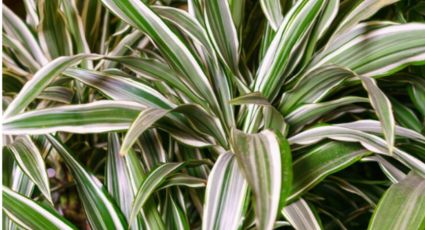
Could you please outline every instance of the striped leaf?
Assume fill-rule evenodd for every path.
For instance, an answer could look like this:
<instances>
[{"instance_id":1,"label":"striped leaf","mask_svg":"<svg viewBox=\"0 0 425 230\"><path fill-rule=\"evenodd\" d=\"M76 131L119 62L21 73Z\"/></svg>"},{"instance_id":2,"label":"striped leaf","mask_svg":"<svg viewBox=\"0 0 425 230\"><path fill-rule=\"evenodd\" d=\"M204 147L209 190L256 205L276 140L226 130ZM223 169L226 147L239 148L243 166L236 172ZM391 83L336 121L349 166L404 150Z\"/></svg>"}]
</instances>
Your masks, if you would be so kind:
<instances>
[{"instance_id":1,"label":"striped leaf","mask_svg":"<svg viewBox=\"0 0 425 230\"><path fill-rule=\"evenodd\" d=\"M164 210L165 214L165 218L167 225L169 229L184 230L189 230L190 228L189 222L186 215L185 214L182 209L176 202L173 197L171 192L167 193Z\"/></svg>"},{"instance_id":2,"label":"striped leaf","mask_svg":"<svg viewBox=\"0 0 425 230\"><path fill-rule=\"evenodd\" d=\"M45 229L60 230L77 229L77 228L51 208L40 204L27 197L23 196L18 193L13 191L7 187L3 186L2 191L3 206L3 210L7 216L21 227L27 229Z\"/></svg>"},{"instance_id":3,"label":"striped leaf","mask_svg":"<svg viewBox=\"0 0 425 230\"><path fill-rule=\"evenodd\" d=\"M260 3L263 11L271 27L276 31L279 27L281 22L282 22L283 18L280 0L260 0Z\"/></svg>"},{"instance_id":4,"label":"striped leaf","mask_svg":"<svg viewBox=\"0 0 425 230\"><path fill-rule=\"evenodd\" d=\"M33 35L29 29L22 20L5 5L3 3L2 7L3 19L3 28L8 35L13 38L17 40L25 47L27 51L31 53L35 60L41 65L45 65L49 62L40 47L36 39Z\"/></svg>"},{"instance_id":5,"label":"striped leaf","mask_svg":"<svg viewBox=\"0 0 425 230\"><path fill-rule=\"evenodd\" d=\"M425 182L424 178L411 172L409 175L398 183L392 185L384 194L375 210L368 229L420 229L424 227L425 219ZM401 213L400 210L404 210Z\"/></svg>"},{"instance_id":6,"label":"striped leaf","mask_svg":"<svg viewBox=\"0 0 425 230\"><path fill-rule=\"evenodd\" d=\"M168 109L174 107L175 105L157 91L149 86L140 82L127 78L116 76L106 73L73 68L65 71L64 74L80 81L99 90L109 97L115 100L120 100L133 101L147 106Z\"/></svg>"},{"instance_id":7,"label":"striped leaf","mask_svg":"<svg viewBox=\"0 0 425 230\"><path fill-rule=\"evenodd\" d=\"M27 66L27 67L31 72L35 72L41 67L40 65L18 40L11 37L6 34L3 34L3 45L6 47L10 48L14 52L16 56L23 65Z\"/></svg>"},{"instance_id":8,"label":"striped leaf","mask_svg":"<svg viewBox=\"0 0 425 230\"><path fill-rule=\"evenodd\" d=\"M335 30L334 34L340 34L351 29L352 28L357 24L362 21L372 16L382 8L386 6L394 3L400 1L398 0L383 0L379 1L373 0L364 0L366 1L362 1L353 8L348 14L344 15L343 19L339 24L338 28Z\"/></svg>"},{"instance_id":9,"label":"striped leaf","mask_svg":"<svg viewBox=\"0 0 425 230\"><path fill-rule=\"evenodd\" d=\"M322 126L324 127L313 128L300 133L288 139L291 144L299 144L303 145L315 143L325 138L334 139L334 140L350 142L358 142L364 146L369 151L381 154L388 155L388 151L386 143L384 140L374 135L368 134L357 130L340 127L332 126ZM425 163L405 152L399 149L394 147L392 156L401 162L417 172L422 175L425 175Z\"/></svg>"},{"instance_id":10,"label":"striped leaf","mask_svg":"<svg viewBox=\"0 0 425 230\"><path fill-rule=\"evenodd\" d=\"M246 202L248 186L239 168L235 157L233 153L222 153L219 157L211 171L208 178L208 182L205 195L205 202L204 206L202 228L203 230L220 229L224 229L235 230L240 228L243 216L245 211L244 204Z\"/></svg>"},{"instance_id":11,"label":"striped leaf","mask_svg":"<svg viewBox=\"0 0 425 230\"><path fill-rule=\"evenodd\" d=\"M191 176L186 174L179 173L174 175L169 176L164 184L161 188L162 189L174 186L184 186L194 188L198 188L205 187L206 183L206 180L196 177Z\"/></svg>"},{"instance_id":12,"label":"striped leaf","mask_svg":"<svg viewBox=\"0 0 425 230\"><path fill-rule=\"evenodd\" d=\"M395 122L391 103L384 93L379 89L375 80L371 78L365 77L360 77L360 78L364 87L367 91L369 96L370 102L375 111L375 112L379 119L382 125L382 130L388 145L388 151L390 155L394 146L394 138Z\"/></svg>"},{"instance_id":13,"label":"striped leaf","mask_svg":"<svg viewBox=\"0 0 425 230\"><path fill-rule=\"evenodd\" d=\"M154 59L144 59L136 57L116 57L110 59L117 62L122 64L126 67L145 78L164 82L174 89L177 89L191 100L201 105L206 104L202 97L191 90L189 86L186 85L182 79L179 79L179 74L173 70L166 64Z\"/></svg>"},{"instance_id":14,"label":"striped leaf","mask_svg":"<svg viewBox=\"0 0 425 230\"><path fill-rule=\"evenodd\" d=\"M277 215L282 187L282 181L288 178L282 179L282 160L281 155L287 157L290 153L281 152L279 141L273 132L267 130L257 134L246 134L233 128L231 137L232 147L235 152L240 167L247 181L254 193L255 199L256 225L258 229L272 229Z\"/></svg>"},{"instance_id":15,"label":"striped leaf","mask_svg":"<svg viewBox=\"0 0 425 230\"><path fill-rule=\"evenodd\" d=\"M112 200L109 194L97 178L78 163L72 155L69 149L61 143L61 141L51 135L47 135L47 138L62 158L70 170L77 185L79 196L82 201L89 223L93 229L127 229L127 223L124 216L120 210Z\"/></svg>"},{"instance_id":16,"label":"striped leaf","mask_svg":"<svg viewBox=\"0 0 425 230\"><path fill-rule=\"evenodd\" d=\"M40 24L38 29L38 33L40 40L41 46L46 54L52 59L62 56L67 56L72 55L73 50L71 36L69 32L66 28L66 24L64 15L60 10L60 1L54 0L37 0L38 5L38 9L40 20Z\"/></svg>"},{"instance_id":17,"label":"striped leaf","mask_svg":"<svg viewBox=\"0 0 425 230\"><path fill-rule=\"evenodd\" d=\"M286 116L286 120L291 126L293 130L311 123L322 116L327 114L331 111L333 111L338 108L356 103L369 103L368 98L359 97L351 96L343 97L338 99L324 102L320 103L306 104L301 106L297 109L293 111Z\"/></svg>"},{"instance_id":18,"label":"striped leaf","mask_svg":"<svg viewBox=\"0 0 425 230\"><path fill-rule=\"evenodd\" d=\"M344 143L332 141L317 146L313 149L303 154L293 162L293 174L294 176L291 194L288 199L293 200L300 196L303 193L307 191L320 182L329 175L344 169L345 168L360 160L364 156L368 154L368 151L358 144L354 143Z\"/></svg>"},{"instance_id":19,"label":"striped leaf","mask_svg":"<svg viewBox=\"0 0 425 230\"><path fill-rule=\"evenodd\" d=\"M152 199L148 199L144 207L141 212L137 217L137 222L132 223L133 227L136 223L139 227L139 229L143 227L153 229L165 229L165 227L155 203ZM146 176L143 170L142 165L138 157L137 158L137 153L132 150L125 156L124 156L127 170L128 168L129 175L129 179L131 183L133 198L136 194L140 186L143 182ZM130 211L131 213L131 206Z\"/></svg>"},{"instance_id":20,"label":"striped leaf","mask_svg":"<svg viewBox=\"0 0 425 230\"><path fill-rule=\"evenodd\" d=\"M382 133L382 126L380 122L379 121L371 120L359 120L357 121L348 123L344 123L336 124L335 126L343 127L360 131L373 133L380 134ZM396 137L400 137L407 138L418 141L423 142L425 142L425 136L413 130L409 129L396 125L395 128L395 133Z\"/></svg>"},{"instance_id":21,"label":"striped leaf","mask_svg":"<svg viewBox=\"0 0 425 230\"><path fill-rule=\"evenodd\" d=\"M363 23L358 25L352 29L336 37L333 43L317 54L313 59L309 69L313 69L326 63L330 63L348 68L365 77L370 77L385 76L393 73L411 64L420 63L425 60L425 37L421 35L425 34L425 25L420 23L409 23L400 25L391 23L372 22L368 23Z\"/></svg>"},{"instance_id":22,"label":"striped leaf","mask_svg":"<svg viewBox=\"0 0 425 230\"><path fill-rule=\"evenodd\" d=\"M219 143L223 146L227 145L226 137L223 129L217 118L210 115L200 107L192 104L185 104L177 107L171 110L166 110L154 108L149 108L142 111L129 128L124 140L120 151L122 155L125 155L140 135L157 122L166 116L176 124L179 124L183 128L186 124L181 121L177 115L179 113L186 116L193 125L194 129L202 133L208 134L217 139ZM162 128L168 131L173 135L173 131L167 128L170 128L158 124L158 128ZM190 130L190 128L185 128L185 130ZM191 131L185 131L189 133Z\"/></svg>"},{"instance_id":23,"label":"striped leaf","mask_svg":"<svg viewBox=\"0 0 425 230\"><path fill-rule=\"evenodd\" d=\"M284 211L283 209L283 214L285 217L289 222L295 229L305 229L318 230L322 229L320 222L311 209L305 200L301 199L285 207Z\"/></svg>"},{"instance_id":24,"label":"striped leaf","mask_svg":"<svg viewBox=\"0 0 425 230\"><path fill-rule=\"evenodd\" d=\"M290 91L285 92L280 103L280 111L285 114L292 111L296 108L303 104L314 103L319 102L323 98L336 89L346 80L350 78L355 76L355 73L348 69L333 65L325 65L311 71L304 75L307 76L300 79L294 87Z\"/></svg>"},{"instance_id":25,"label":"striped leaf","mask_svg":"<svg viewBox=\"0 0 425 230\"><path fill-rule=\"evenodd\" d=\"M169 60L169 64L185 77L188 82L190 82L196 92L203 96L205 100L209 102L212 108L218 108L217 99L216 99L210 83L207 77L193 55L191 54L189 50L182 42L158 16L143 2L136 0L101 0L109 9L128 23L144 32L151 38L161 51L165 57Z\"/></svg>"},{"instance_id":26,"label":"striped leaf","mask_svg":"<svg viewBox=\"0 0 425 230\"><path fill-rule=\"evenodd\" d=\"M49 84L53 79L64 71L68 67L76 64L82 60L88 58L96 58L97 55L83 55L78 55L66 57L60 57L52 61L48 64L42 67L24 86L19 93L9 105L3 115L5 119L6 118L17 114L23 111Z\"/></svg>"},{"instance_id":27,"label":"striped leaf","mask_svg":"<svg viewBox=\"0 0 425 230\"><path fill-rule=\"evenodd\" d=\"M108 133L108 155L107 159L106 168L105 183L109 193L115 200L119 206L122 212L128 218L130 217L131 205L133 201L134 195L130 179L131 179L126 164L125 159L119 155L120 144L118 135L115 133Z\"/></svg>"},{"instance_id":28,"label":"striped leaf","mask_svg":"<svg viewBox=\"0 0 425 230\"><path fill-rule=\"evenodd\" d=\"M43 134L61 131L76 133L98 133L111 131L124 130L128 129L131 123L137 116L139 112L145 108L144 106L133 102L123 101L100 101L87 104L63 106L39 110L29 112L14 116L3 121L3 132L6 134Z\"/></svg>"},{"instance_id":29,"label":"striped leaf","mask_svg":"<svg viewBox=\"0 0 425 230\"><path fill-rule=\"evenodd\" d=\"M83 53L87 54L91 53L84 31L84 26L76 5L74 1L68 1L64 0L60 2L63 4L64 15L66 20L66 24L71 35L76 44L77 52L79 53ZM93 64L88 60L84 60L82 66L88 68L93 68Z\"/></svg>"},{"instance_id":30,"label":"striped leaf","mask_svg":"<svg viewBox=\"0 0 425 230\"><path fill-rule=\"evenodd\" d=\"M21 169L37 186L45 198L52 204L52 198L50 194L50 188L46 168L43 158L40 152L31 139L27 136L24 136L14 141L14 143L9 147Z\"/></svg>"},{"instance_id":31,"label":"striped leaf","mask_svg":"<svg viewBox=\"0 0 425 230\"><path fill-rule=\"evenodd\" d=\"M154 193L156 189L160 187L163 182L165 181L165 177L170 174L181 168L185 163L166 163L161 165L149 173L140 186L133 202L131 211L130 216L129 223L132 223L137 215L143 207L150 196Z\"/></svg>"},{"instance_id":32,"label":"striped leaf","mask_svg":"<svg viewBox=\"0 0 425 230\"><path fill-rule=\"evenodd\" d=\"M50 86L52 87L48 87L42 92L41 92L37 99L41 99L53 101L62 103L67 104L71 104L74 94L74 92L70 89L66 87L58 86Z\"/></svg>"},{"instance_id":33,"label":"striped leaf","mask_svg":"<svg viewBox=\"0 0 425 230\"><path fill-rule=\"evenodd\" d=\"M254 91L259 91L267 98L274 98L276 91L280 86L296 64L296 62L291 64L291 60L296 59L294 53L308 37L309 32L314 25L315 20L318 18L321 11L326 2L325 0L310 1L304 0L302 1L298 1L288 14L286 15L266 53L257 72L254 87Z\"/></svg>"},{"instance_id":34,"label":"striped leaf","mask_svg":"<svg viewBox=\"0 0 425 230\"><path fill-rule=\"evenodd\" d=\"M171 7L159 6L152 6L152 8L159 16L173 24L180 29L185 32L189 36L200 44L206 49L208 54L214 56L215 54L214 48L209 39L207 32L198 21L185 11L175 8Z\"/></svg>"},{"instance_id":35,"label":"striped leaf","mask_svg":"<svg viewBox=\"0 0 425 230\"><path fill-rule=\"evenodd\" d=\"M213 44L218 54L222 59L234 72L238 72L239 52L239 42L235 26L233 22L232 16L230 11L229 4L227 0L212 0L208 1L204 1L205 6L205 18L206 28Z\"/></svg>"},{"instance_id":36,"label":"striped leaf","mask_svg":"<svg viewBox=\"0 0 425 230\"><path fill-rule=\"evenodd\" d=\"M165 116L170 111L152 108L148 108L148 109L143 110L134 121L127 132L123 142L120 150L119 151L121 155L126 155L129 150L143 132L145 131L149 128L156 122Z\"/></svg>"}]
</instances>

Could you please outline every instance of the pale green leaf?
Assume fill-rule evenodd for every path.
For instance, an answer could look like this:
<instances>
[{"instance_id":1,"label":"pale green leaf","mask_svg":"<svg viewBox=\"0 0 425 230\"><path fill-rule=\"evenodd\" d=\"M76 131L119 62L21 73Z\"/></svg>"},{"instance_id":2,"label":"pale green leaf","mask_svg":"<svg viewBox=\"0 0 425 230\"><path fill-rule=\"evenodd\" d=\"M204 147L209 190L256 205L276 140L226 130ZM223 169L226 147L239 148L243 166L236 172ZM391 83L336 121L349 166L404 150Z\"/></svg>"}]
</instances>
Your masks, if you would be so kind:
<instances>
[{"instance_id":1,"label":"pale green leaf","mask_svg":"<svg viewBox=\"0 0 425 230\"><path fill-rule=\"evenodd\" d=\"M367 90L371 104L382 125L383 133L387 142L388 149L388 153L391 154L394 146L394 142L395 122L391 103L384 93L379 89L375 80L371 78L359 76L365 89Z\"/></svg>"},{"instance_id":2,"label":"pale green leaf","mask_svg":"<svg viewBox=\"0 0 425 230\"><path fill-rule=\"evenodd\" d=\"M369 229L383 229L387 230L394 229L422 229L425 225L425 179L422 177L411 172L409 175L398 183L391 186L385 193L381 199L373 215L369 225Z\"/></svg>"}]
</instances>

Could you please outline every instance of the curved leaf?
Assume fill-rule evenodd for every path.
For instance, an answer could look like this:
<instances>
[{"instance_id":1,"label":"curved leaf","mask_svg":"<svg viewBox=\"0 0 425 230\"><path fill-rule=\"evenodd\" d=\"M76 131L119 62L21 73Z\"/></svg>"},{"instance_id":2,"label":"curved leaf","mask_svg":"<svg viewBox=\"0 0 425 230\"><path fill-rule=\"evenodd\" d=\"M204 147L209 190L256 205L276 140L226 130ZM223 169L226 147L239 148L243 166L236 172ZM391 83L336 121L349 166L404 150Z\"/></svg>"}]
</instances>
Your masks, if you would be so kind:
<instances>
[{"instance_id":1,"label":"curved leaf","mask_svg":"<svg viewBox=\"0 0 425 230\"><path fill-rule=\"evenodd\" d=\"M277 215L281 193L282 177L282 164L281 154L286 156L289 153L281 153L278 140L274 133L268 130L263 131L257 134L246 134L233 128L231 137L232 147L235 153L242 172L255 195L255 200L256 224L258 229L272 229Z\"/></svg>"},{"instance_id":2,"label":"curved leaf","mask_svg":"<svg viewBox=\"0 0 425 230\"><path fill-rule=\"evenodd\" d=\"M64 71L68 67L76 64L80 61L87 58L99 58L99 55L91 55L82 54L78 55L66 57L60 57L50 62L39 70L37 72L24 86L19 93L9 105L3 115L4 119L22 112L33 100L34 100L53 79L55 77Z\"/></svg>"},{"instance_id":3,"label":"curved leaf","mask_svg":"<svg viewBox=\"0 0 425 230\"><path fill-rule=\"evenodd\" d=\"M129 223L133 222L136 216L140 211L150 196L154 193L156 189L160 187L163 182L165 181L165 177L170 174L181 168L185 163L166 163L161 165L149 173L146 178L142 183L139 188L135 198L132 205L132 210L131 208Z\"/></svg>"},{"instance_id":4,"label":"curved leaf","mask_svg":"<svg viewBox=\"0 0 425 230\"><path fill-rule=\"evenodd\" d=\"M8 147L14 155L17 162L22 170L37 186L48 201L52 204L52 199L50 193L50 188L46 168L43 158L39 150L28 136L24 136L14 141L14 143Z\"/></svg>"},{"instance_id":5,"label":"curved leaf","mask_svg":"<svg viewBox=\"0 0 425 230\"><path fill-rule=\"evenodd\" d=\"M60 215L54 210L50 208L45 207L32 200L17 193L4 186L3 185L2 192L3 206L3 210L7 216L22 227L28 229L38 229L67 230L78 229Z\"/></svg>"},{"instance_id":6,"label":"curved leaf","mask_svg":"<svg viewBox=\"0 0 425 230\"><path fill-rule=\"evenodd\" d=\"M390 187L383 196L375 210L368 229L422 229L425 225L425 180L423 177L410 173L407 177ZM401 213L400 210L404 210Z\"/></svg>"},{"instance_id":7,"label":"curved leaf","mask_svg":"<svg viewBox=\"0 0 425 230\"><path fill-rule=\"evenodd\" d=\"M133 120L137 117L138 113L146 107L137 103L125 101L99 101L87 104L63 106L52 108L33 111L14 116L3 121L3 132L6 134L43 134L61 131L76 133L98 133L110 131L124 130L128 128Z\"/></svg>"},{"instance_id":8,"label":"curved leaf","mask_svg":"<svg viewBox=\"0 0 425 230\"><path fill-rule=\"evenodd\" d=\"M96 177L92 174L86 171L73 157L69 149L65 146L56 138L47 134L47 138L62 158L70 170L77 185L79 196L82 201L89 223L93 229L121 229L123 230L127 228L127 223L124 216L121 211L112 200L107 191Z\"/></svg>"},{"instance_id":9,"label":"curved leaf","mask_svg":"<svg viewBox=\"0 0 425 230\"><path fill-rule=\"evenodd\" d=\"M355 143L344 143L332 141L318 146L304 154L293 162L293 172L294 176L291 194L288 199L292 200L296 198L301 194L310 189L321 181L326 177L331 174L339 171L360 160L364 156L370 153L360 145Z\"/></svg>"}]
</instances>

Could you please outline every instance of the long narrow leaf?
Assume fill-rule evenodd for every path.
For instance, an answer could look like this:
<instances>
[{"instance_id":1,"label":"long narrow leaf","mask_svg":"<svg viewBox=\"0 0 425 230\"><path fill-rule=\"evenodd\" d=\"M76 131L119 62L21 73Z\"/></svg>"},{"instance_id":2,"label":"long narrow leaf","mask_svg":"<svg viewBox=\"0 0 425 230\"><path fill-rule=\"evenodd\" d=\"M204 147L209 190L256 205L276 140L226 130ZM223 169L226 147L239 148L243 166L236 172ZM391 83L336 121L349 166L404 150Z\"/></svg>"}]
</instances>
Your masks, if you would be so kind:
<instances>
[{"instance_id":1,"label":"long narrow leaf","mask_svg":"<svg viewBox=\"0 0 425 230\"><path fill-rule=\"evenodd\" d=\"M209 176L206 191L202 226L202 230L223 229L235 230L240 228L242 219L244 214L244 205L247 194L248 187L246 181L241 173L237 163L236 158L233 153L224 153L220 155Z\"/></svg>"},{"instance_id":2,"label":"long narrow leaf","mask_svg":"<svg viewBox=\"0 0 425 230\"><path fill-rule=\"evenodd\" d=\"M48 134L47 138L62 158L72 173L79 192L79 196L82 201L89 223L93 229L121 229L123 230L127 228L127 223L124 216L121 211L112 200L107 191L96 177L92 174L88 172L76 161L67 147L62 144L60 140Z\"/></svg>"},{"instance_id":3,"label":"long narrow leaf","mask_svg":"<svg viewBox=\"0 0 425 230\"><path fill-rule=\"evenodd\" d=\"M7 216L22 227L28 229L46 229L59 230L78 229L60 215L54 210L50 208L45 207L32 200L17 193L4 186L3 186L2 190L3 204L3 210Z\"/></svg>"},{"instance_id":4,"label":"long narrow leaf","mask_svg":"<svg viewBox=\"0 0 425 230\"><path fill-rule=\"evenodd\" d=\"M232 146L237 158L239 164L244 175L253 191L255 196L256 218L256 224L258 229L272 229L278 210L279 205L282 181L282 164L281 154L285 156L289 153L281 153L279 143L277 138L273 132L267 130L257 134L246 134L233 128L232 133Z\"/></svg>"},{"instance_id":5,"label":"long narrow leaf","mask_svg":"<svg viewBox=\"0 0 425 230\"><path fill-rule=\"evenodd\" d=\"M10 147L11 152L14 154L16 160L23 171L37 186L48 201L52 203L52 199L50 193L50 188L45 164L42 156L40 152L33 142L28 136L25 136L16 140Z\"/></svg>"},{"instance_id":6,"label":"long narrow leaf","mask_svg":"<svg viewBox=\"0 0 425 230\"><path fill-rule=\"evenodd\" d=\"M7 134L44 134L59 131L63 131L75 133L95 133L120 130L124 130L128 128L133 120L137 117L138 113L146 107L137 103L125 101L99 101L87 104L64 106L46 109L38 110L17 115L3 121L3 132Z\"/></svg>"}]
</instances>

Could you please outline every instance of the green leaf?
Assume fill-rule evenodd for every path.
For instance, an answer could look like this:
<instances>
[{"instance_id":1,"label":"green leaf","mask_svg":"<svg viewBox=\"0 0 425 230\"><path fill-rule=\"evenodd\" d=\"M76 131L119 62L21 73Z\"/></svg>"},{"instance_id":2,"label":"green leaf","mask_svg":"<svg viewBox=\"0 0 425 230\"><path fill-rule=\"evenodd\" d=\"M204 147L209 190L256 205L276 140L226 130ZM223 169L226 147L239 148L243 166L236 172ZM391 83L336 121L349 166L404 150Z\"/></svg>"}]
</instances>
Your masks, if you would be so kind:
<instances>
[{"instance_id":1,"label":"green leaf","mask_svg":"<svg viewBox=\"0 0 425 230\"><path fill-rule=\"evenodd\" d=\"M356 143L345 143L332 141L317 146L302 155L293 162L293 174L294 176L291 194L288 199L291 200L295 199L303 193L307 191L320 182L329 175L339 171L353 164L369 153L369 152L360 145Z\"/></svg>"},{"instance_id":2,"label":"green leaf","mask_svg":"<svg viewBox=\"0 0 425 230\"><path fill-rule=\"evenodd\" d=\"M424 178L411 172L408 176L398 183L392 185L384 194L375 210L375 211L369 224L369 229L421 229L425 226L425 182Z\"/></svg>"},{"instance_id":3,"label":"green leaf","mask_svg":"<svg viewBox=\"0 0 425 230\"><path fill-rule=\"evenodd\" d=\"M156 122L165 116L170 111L153 108L148 108L144 110L143 110L135 120L130 127L125 137L120 150L119 151L121 155L126 155L129 150L136 141L141 134L149 128Z\"/></svg>"},{"instance_id":4,"label":"green leaf","mask_svg":"<svg viewBox=\"0 0 425 230\"><path fill-rule=\"evenodd\" d=\"M165 227L155 203L152 199L148 199L144 207L141 212L137 217L137 223L133 223L132 227L136 224L141 228L146 227L144 228L157 229L165 229ZM130 182L131 182L133 198L135 196L140 186L143 182L146 177L143 171L142 165L139 158L137 157L137 153L132 150L125 156L124 156L127 170L128 168Z\"/></svg>"},{"instance_id":5,"label":"green leaf","mask_svg":"<svg viewBox=\"0 0 425 230\"><path fill-rule=\"evenodd\" d=\"M284 211L283 209L283 214L290 224L296 229L305 229L318 230L322 229L320 222L311 209L307 203L307 202L302 199L299 200L285 207Z\"/></svg>"},{"instance_id":6,"label":"green leaf","mask_svg":"<svg viewBox=\"0 0 425 230\"><path fill-rule=\"evenodd\" d=\"M267 129L258 134L246 134L236 129L232 129L231 141L233 149L235 153L242 172L254 193L255 199L256 225L258 229L272 229L278 210L280 198L282 181L282 164L281 154L286 156L289 153L281 153L279 142L275 134Z\"/></svg>"},{"instance_id":7,"label":"green leaf","mask_svg":"<svg viewBox=\"0 0 425 230\"><path fill-rule=\"evenodd\" d=\"M2 192L3 204L3 210L7 216L22 227L26 229L48 229L56 230L78 229L55 211L36 202L11 190L7 187L3 186Z\"/></svg>"},{"instance_id":8,"label":"green leaf","mask_svg":"<svg viewBox=\"0 0 425 230\"><path fill-rule=\"evenodd\" d=\"M209 175L205 196L205 202L203 216L202 229L206 230L217 229L221 229L236 230L240 228L244 214L244 205L246 201L248 187L246 182L238 167L236 157L231 153L222 153L217 160Z\"/></svg>"},{"instance_id":9,"label":"green leaf","mask_svg":"<svg viewBox=\"0 0 425 230\"><path fill-rule=\"evenodd\" d=\"M236 98L232 99L229 103L235 105L253 104L258 105L270 105L270 103L261 93L257 92L253 92L253 93L246 94Z\"/></svg>"},{"instance_id":10,"label":"green leaf","mask_svg":"<svg viewBox=\"0 0 425 230\"><path fill-rule=\"evenodd\" d=\"M182 167L185 163L166 163L161 165L153 170L148 174L146 178L140 186L137 193L132 205L131 213L129 223L132 223L137 215L143 207L150 196L154 193L157 188L159 188L164 181L166 176L176 171Z\"/></svg>"},{"instance_id":11,"label":"green leaf","mask_svg":"<svg viewBox=\"0 0 425 230\"><path fill-rule=\"evenodd\" d=\"M61 0L61 2L63 5L64 15L66 20L66 24L69 31L72 35L76 44L77 52L80 53L91 54L90 50L84 31L84 26L76 5L74 1ZM83 64L82 66L89 69L93 68L93 64L88 60L83 60Z\"/></svg>"},{"instance_id":12,"label":"green leaf","mask_svg":"<svg viewBox=\"0 0 425 230\"><path fill-rule=\"evenodd\" d=\"M41 45L45 53L49 55L50 59L54 59L61 56L67 56L72 55L72 43L71 36L69 32L66 27L65 17L61 11L60 13L60 1L54 0L37 0L38 6L38 10L40 17L40 22L38 30L38 33L40 40Z\"/></svg>"},{"instance_id":13,"label":"green leaf","mask_svg":"<svg viewBox=\"0 0 425 230\"><path fill-rule=\"evenodd\" d=\"M370 102L375 111L375 112L379 119L382 125L383 133L387 142L388 149L388 153L391 154L394 147L394 139L395 121L392 109L391 103L384 93L379 89L375 80L371 78L365 77L360 77L360 78L364 87L367 91L369 96Z\"/></svg>"},{"instance_id":14,"label":"green leaf","mask_svg":"<svg viewBox=\"0 0 425 230\"><path fill-rule=\"evenodd\" d=\"M177 174L169 176L161 188L162 189L174 186L184 186L194 188L198 188L205 187L207 181L204 179L199 178L188 175L187 174L177 173Z\"/></svg>"},{"instance_id":15,"label":"green leaf","mask_svg":"<svg viewBox=\"0 0 425 230\"><path fill-rule=\"evenodd\" d=\"M93 229L127 229L127 223L124 216L120 210L112 200L109 194L97 178L92 174L85 170L83 166L74 159L69 149L65 146L56 138L47 134L47 138L62 158L70 170L77 185L79 196L83 204L89 223Z\"/></svg>"},{"instance_id":16,"label":"green leaf","mask_svg":"<svg viewBox=\"0 0 425 230\"><path fill-rule=\"evenodd\" d=\"M425 107L424 103L421 102L425 100L425 81L424 84L421 85L413 83L410 88L409 93L409 95L415 106L420 112L422 115L423 119L425 119Z\"/></svg>"},{"instance_id":17,"label":"green leaf","mask_svg":"<svg viewBox=\"0 0 425 230\"><path fill-rule=\"evenodd\" d=\"M62 103L67 104L71 104L74 94L74 93L70 88L59 86L52 86L47 88L42 92L41 92L37 99L41 99L53 101Z\"/></svg>"},{"instance_id":18,"label":"green leaf","mask_svg":"<svg viewBox=\"0 0 425 230\"><path fill-rule=\"evenodd\" d=\"M11 152L13 153L16 160L22 170L37 186L45 198L52 204L52 198L50 194L50 188L46 168L43 158L40 152L31 139L27 136L24 136L15 140L13 144L9 146Z\"/></svg>"},{"instance_id":19,"label":"green leaf","mask_svg":"<svg viewBox=\"0 0 425 230\"><path fill-rule=\"evenodd\" d=\"M3 121L3 132L6 134L43 134L61 131L76 133L98 133L111 131L124 130L128 129L131 123L137 116L141 110L145 109L145 107L137 103L125 101L98 101L87 104L62 106L28 112L8 118Z\"/></svg>"},{"instance_id":20,"label":"green leaf","mask_svg":"<svg viewBox=\"0 0 425 230\"><path fill-rule=\"evenodd\" d=\"M166 223L169 229L184 230L189 230L190 228L189 222L186 215L184 214L183 210L179 206L174 200L172 195L174 195L174 194L170 192L168 193L167 193L164 210Z\"/></svg>"},{"instance_id":21,"label":"green leaf","mask_svg":"<svg viewBox=\"0 0 425 230\"><path fill-rule=\"evenodd\" d=\"M68 67L76 64L80 61L87 58L97 58L99 55L88 55L83 54L67 57L60 57L50 62L46 65L41 68L24 86L19 93L9 105L3 115L4 118L8 118L21 112L32 102L55 77L64 71Z\"/></svg>"},{"instance_id":22,"label":"green leaf","mask_svg":"<svg viewBox=\"0 0 425 230\"><path fill-rule=\"evenodd\" d=\"M405 127L416 131L417 132L422 132L420 131L424 128L423 126L416 115L415 114L410 108L406 106L394 99L391 100L391 101L393 108L396 121L401 125Z\"/></svg>"}]
</instances>

